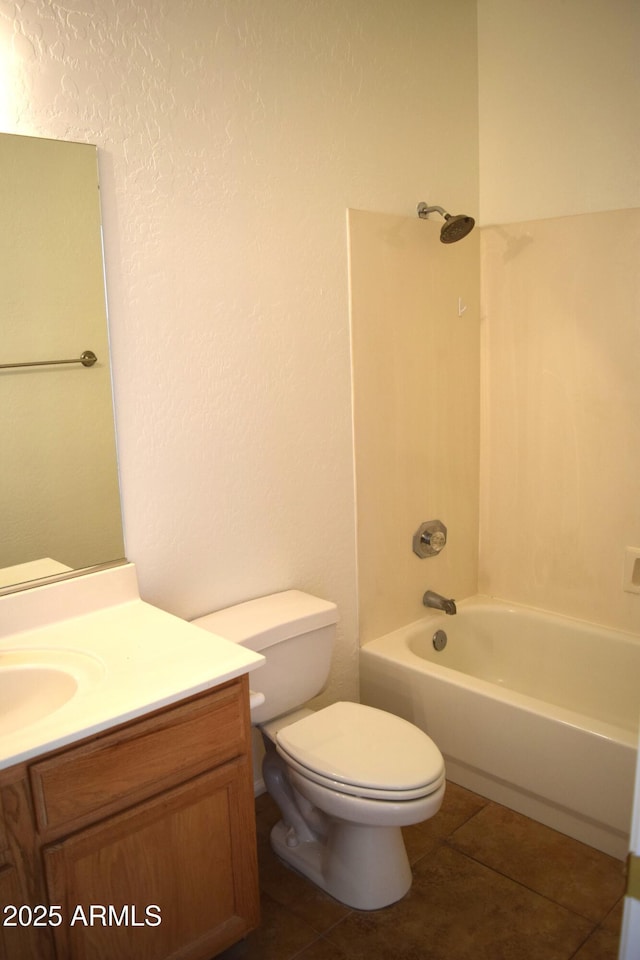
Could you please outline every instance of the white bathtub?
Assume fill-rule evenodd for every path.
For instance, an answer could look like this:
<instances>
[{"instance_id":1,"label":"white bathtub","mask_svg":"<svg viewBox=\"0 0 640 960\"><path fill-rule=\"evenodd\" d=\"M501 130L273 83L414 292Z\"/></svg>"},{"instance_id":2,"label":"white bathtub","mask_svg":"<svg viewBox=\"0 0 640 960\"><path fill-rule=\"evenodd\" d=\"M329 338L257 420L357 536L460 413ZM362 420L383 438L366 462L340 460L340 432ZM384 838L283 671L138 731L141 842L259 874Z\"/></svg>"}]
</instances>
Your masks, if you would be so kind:
<instances>
[{"instance_id":1,"label":"white bathtub","mask_svg":"<svg viewBox=\"0 0 640 960\"><path fill-rule=\"evenodd\" d=\"M627 854L640 712L640 637L512 604L480 597L462 601L454 617L437 612L361 647L361 701L403 716L427 732L445 755L449 779L621 859ZM448 643L442 652L435 651L432 640L436 630L445 630Z\"/></svg>"}]
</instances>

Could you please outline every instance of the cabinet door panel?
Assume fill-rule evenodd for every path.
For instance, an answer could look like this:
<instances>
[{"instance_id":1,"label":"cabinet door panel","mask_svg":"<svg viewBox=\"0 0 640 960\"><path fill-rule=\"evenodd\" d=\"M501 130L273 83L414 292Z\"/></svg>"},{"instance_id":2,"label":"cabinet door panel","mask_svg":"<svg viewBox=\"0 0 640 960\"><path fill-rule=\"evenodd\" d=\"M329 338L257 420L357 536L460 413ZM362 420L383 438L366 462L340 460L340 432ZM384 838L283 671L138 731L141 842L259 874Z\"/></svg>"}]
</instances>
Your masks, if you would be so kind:
<instances>
[{"instance_id":1,"label":"cabinet door panel","mask_svg":"<svg viewBox=\"0 0 640 960\"><path fill-rule=\"evenodd\" d=\"M250 765L243 757L44 849L45 869L51 900L62 905L64 923L54 931L58 960L206 960L253 929L258 923L257 869Z\"/></svg>"}]
</instances>

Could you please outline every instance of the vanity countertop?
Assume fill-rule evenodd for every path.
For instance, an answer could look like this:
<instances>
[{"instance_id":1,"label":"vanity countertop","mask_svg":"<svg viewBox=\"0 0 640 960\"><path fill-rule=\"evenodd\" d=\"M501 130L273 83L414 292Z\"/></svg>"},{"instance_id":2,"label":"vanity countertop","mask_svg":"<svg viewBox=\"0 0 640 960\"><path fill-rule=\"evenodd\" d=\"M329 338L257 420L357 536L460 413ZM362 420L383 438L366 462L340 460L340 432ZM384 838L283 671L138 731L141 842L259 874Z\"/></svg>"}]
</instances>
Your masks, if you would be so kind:
<instances>
[{"instance_id":1,"label":"vanity countertop","mask_svg":"<svg viewBox=\"0 0 640 960\"><path fill-rule=\"evenodd\" d=\"M261 666L263 656L204 630L148 604L138 597L134 566L128 565L0 598L0 676L3 658L11 671L12 658L55 663L54 655L78 662L76 693L46 716L0 734L0 770L206 690ZM0 703L0 732L5 706ZM103 578L87 584L91 578Z\"/></svg>"}]
</instances>

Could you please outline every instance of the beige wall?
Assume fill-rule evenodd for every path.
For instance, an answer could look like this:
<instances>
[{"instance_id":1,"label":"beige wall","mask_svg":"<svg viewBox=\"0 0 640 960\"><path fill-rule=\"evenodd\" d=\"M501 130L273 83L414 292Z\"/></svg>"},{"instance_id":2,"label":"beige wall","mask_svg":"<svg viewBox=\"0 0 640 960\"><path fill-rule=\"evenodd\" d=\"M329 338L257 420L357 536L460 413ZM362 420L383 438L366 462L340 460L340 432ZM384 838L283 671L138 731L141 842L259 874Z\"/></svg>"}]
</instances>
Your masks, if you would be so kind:
<instances>
[{"instance_id":1,"label":"beige wall","mask_svg":"<svg viewBox=\"0 0 640 960\"><path fill-rule=\"evenodd\" d=\"M348 206L414 217L417 202L424 199L476 213L478 204L477 145L476 8L474 0L415 0L377 1L201 0L139 0L135 3L83 0L64 6L36 0L11 18L7 9L0 21L0 125L7 131L96 142L99 148L116 406L127 554L137 565L144 598L186 618L247 598L296 585L338 602L341 632L330 696L357 694L356 569L346 222Z\"/></svg>"},{"instance_id":2,"label":"beige wall","mask_svg":"<svg viewBox=\"0 0 640 960\"><path fill-rule=\"evenodd\" d=\"M479 448L479 235L477 231L453 246L440 243L440 218L428 221L350 210L350 259L358 561L361 642L365 642L424 615L422 596L427 588L456 599L475 594L477 585ZM412 537L422 522L439 518L448 529L448 544L438 556L420 559L412 551Z\"/></svg>"},{"instance_id":3,"label":"beige wall","mask_svg":"<svg viewBox=\"0 0 640 960\"><path fill-rule=\"evenodd\" d=\"M635 0L478 0L478 26L481 223L494 224L640 206L640 71L637 64L640 47L640 4Z\"/></svg>"},{"instance_id":4,"label":"beige wall","mask_svg":"<svg viewBox=\"0 0 640 960\"><path fill-rule=\"evenodd\" d=\"M482 235L483 376L483 444L480 591L611 626L640 631L640 595L622 590L626 546L640 547L640 324L640 210L621 210L486 228Z\"/></svg>"}]
</instances>

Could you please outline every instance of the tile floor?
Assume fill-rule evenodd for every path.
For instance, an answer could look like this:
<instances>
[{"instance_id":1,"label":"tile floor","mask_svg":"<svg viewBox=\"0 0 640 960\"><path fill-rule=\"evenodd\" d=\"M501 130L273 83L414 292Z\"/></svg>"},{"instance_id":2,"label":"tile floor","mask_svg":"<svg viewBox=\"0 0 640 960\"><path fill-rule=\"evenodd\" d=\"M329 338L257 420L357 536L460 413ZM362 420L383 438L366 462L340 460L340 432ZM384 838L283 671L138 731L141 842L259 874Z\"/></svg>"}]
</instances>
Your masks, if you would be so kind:
<instances>
[{"instance_id":1,"label":"tile floor","mask_svg":"<svg viewBox=\"0 0 640 960\"><path fill-rule=\"evenodd\" d=\"M400 902L380 911L360 912L337 903L280 862L269 847L269 830L279 815L268 794L259 797L256 804L262 909L262 926L245 940L220 955L221 960L499 960L617 960L625 880L623 863L449 782L443 808L432 820L405 830L405 840L414 875L413 888Z\"/></svg>"}]
</instances>

